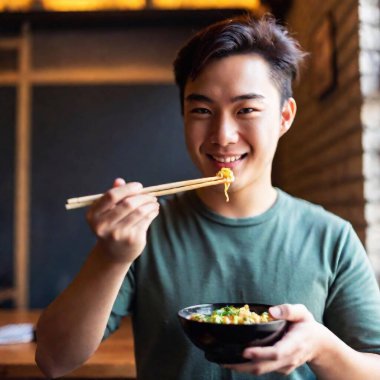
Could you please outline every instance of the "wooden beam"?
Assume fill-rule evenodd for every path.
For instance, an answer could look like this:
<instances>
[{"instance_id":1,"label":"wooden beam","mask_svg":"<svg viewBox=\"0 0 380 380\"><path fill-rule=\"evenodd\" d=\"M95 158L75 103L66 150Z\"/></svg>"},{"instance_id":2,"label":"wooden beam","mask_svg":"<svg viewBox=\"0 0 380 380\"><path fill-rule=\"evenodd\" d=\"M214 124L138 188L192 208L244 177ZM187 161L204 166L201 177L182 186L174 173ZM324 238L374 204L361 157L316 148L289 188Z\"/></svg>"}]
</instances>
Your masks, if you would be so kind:
<instances>
[{"instance_id":1,"label":"wooden beam","mask_svg":"<svg viewBox=\"0 0 380 380\"><path fill-rule=\"evenodd\" d=\"M3 86L13 85L17 85L19 77L20 76L16 73L12 72L2 72L4 73L0 74L0 85Z\"/></svg>"},{"instance_id":2,"label":"wooden beam","mask_svg":"<svg viewBox=\"0 0 380 380\"><path fill-rule=\"evenodd\" d=\"M20 47L21 41L19 38L3 38L5 39L0 39L0 49L16 49Z\"/></svg>"},{"instance_id":3,"label":"wooden beam","mask_svg":"<svg viewBox=\"0 0 380 380\"><path fill-rule=\"evenodd\" d=\"M65 70L49 70L29 71L27 77L14 73L8 73L0 74L0 85L16 85L26 78L30 86L37 85L66 85L87 84L91 85L108 84L124 84L167 83L169 84L174 83L174 76L169 66L168 68L162 67L147 66L145 67L131 67L111 69L103 68L94 68L90 67L86 68Z\"/></svg>"},{"instance_id":4,"label":"wooden beam","mask_svg":"<svg viewBox=\"0 0 380 380\"><path fill-rule=\"evenodd\" d=\"M16 293L14 288L7 288L5 289L1 289L0 292L0 302L7 301L5 300L10 300L14 299Z\"/></svg>"},{"instance_id":5,"label":"wooden beam","mask_svg":"<svg viewBox=\"0 0 380 380\"><path fill-rule=\"evenodd\" d=\"M146 66L148 67L130 67L117 69L97 68L84 68L77 70L46 70L38 72L36 71L30 75L30 79L31 83L40 85L45 84L91 84L114 83L172 83L174 80L170 67L166 68L151 66L153 67Z\"/></svg>"}]
</instances>

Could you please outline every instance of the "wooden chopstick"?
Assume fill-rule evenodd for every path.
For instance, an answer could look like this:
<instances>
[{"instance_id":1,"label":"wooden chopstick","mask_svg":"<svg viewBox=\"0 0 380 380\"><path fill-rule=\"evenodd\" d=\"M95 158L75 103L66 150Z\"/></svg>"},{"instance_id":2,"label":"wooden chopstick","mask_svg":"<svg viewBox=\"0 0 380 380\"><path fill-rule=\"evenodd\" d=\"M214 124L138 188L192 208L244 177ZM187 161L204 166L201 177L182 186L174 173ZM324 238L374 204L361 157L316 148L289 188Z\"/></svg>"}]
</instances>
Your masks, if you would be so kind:
<instances>
[{"instance_id":1,"label":"wooden chopstick","mask_svg":"<svg viewBox=\"0 0 380 380\"><path fill-rule=\"evenodd\" d=\"M213 177L209 177L197 179L176 182L153 186L147 187L142 189L138 194L150 194L154 196L162 196L195 189L203 187L216 185L225 183L226 179L219 176L215 176ZM65 206L67 210L79 208L84 207L91 205L94 201L100 198L104 194L96 194L80 197L72 198L68 199Z\"/></svg>"},{"instance_id":2,"label":"wooden chopstick","mask_svg":"<svg viewBox=\"0 0 380 380\"><path fill-rule=\"evenodd\" d=\"M218 175L213 177L208 177L196 179L181 181L152 186L146 187L141 190L138 194L144 194L151 193L156 191L168 189L201 183L206 182L213 181L222 179ZM85 202L89 201L93 201L98 199L104 194L96 194L94 195L83 196L81 197L69 198L66 202L69 204Z\"/></svg>"}]
</instances>

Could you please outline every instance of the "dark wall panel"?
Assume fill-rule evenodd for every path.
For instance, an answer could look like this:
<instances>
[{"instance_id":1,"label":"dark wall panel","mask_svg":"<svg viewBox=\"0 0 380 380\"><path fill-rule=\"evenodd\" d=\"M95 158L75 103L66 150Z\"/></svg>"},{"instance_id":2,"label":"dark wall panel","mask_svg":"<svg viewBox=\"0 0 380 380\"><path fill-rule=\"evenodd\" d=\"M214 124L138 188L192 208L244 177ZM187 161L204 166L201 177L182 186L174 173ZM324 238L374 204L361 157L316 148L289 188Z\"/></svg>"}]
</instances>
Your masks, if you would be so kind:
<instances>
[{"instance_id":1,"label":"dark wall panel","mask_svg":"<svg viewBox=\"0 0 380 380\"><path fill-rule=\"evenodd\" d=\"M14 165L15 147L14 143L15 135L15 116L16 90L12 87L0 87L0 183L1 187L0 194L0 288L13 285L13 261L12 257L13 245L13 220L14 198Z\"/></svg>"},{"instance_id":2,"label":"dark wall panel","mask_svg":"<svg viewBox=\"0 0 380 380\"><path fill-rule=\"evenodd\" d=\"M177 89L171 85L125 85L119 86L39 87L33 91L33 106L31 224L31 274L30 307L44 307L68 284L79 269L94 241L93 237L85 220L85 209L65 211L65 200L70 197L102 192L112 185L114 178L121 176L128 180L142 182L145 186L196 177L197 173L186 154Z\"/></svg>"}]
</instances>

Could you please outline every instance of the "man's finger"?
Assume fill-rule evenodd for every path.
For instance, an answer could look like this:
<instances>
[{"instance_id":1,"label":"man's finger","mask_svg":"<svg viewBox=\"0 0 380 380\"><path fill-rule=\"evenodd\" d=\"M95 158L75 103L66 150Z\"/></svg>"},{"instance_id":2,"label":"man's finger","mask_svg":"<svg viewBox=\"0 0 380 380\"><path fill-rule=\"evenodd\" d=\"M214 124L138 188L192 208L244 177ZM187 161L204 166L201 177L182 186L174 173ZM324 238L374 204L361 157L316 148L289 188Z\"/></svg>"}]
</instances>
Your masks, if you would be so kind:
<instances>
[{"instance_id":1,"label":"man's finger","mask_svg":"<svg viewBox=\"0 0 380 380\"><path fill-rule=\"evenodd\" d=\"M256 375L261 375L279 370L289 366L288 359L283 359L281 360L258 360L240 364L228 365L224 365L223 367L239 372L250 373Z\"/></svg>"},{"instance_id":2,"label":"man's finger","mask_svg":"<svg viewBox=\"0 0 380 380\"><path fill-rule=\"evenodd\" d=\"M114 180L113 187L117 187L122 186L126 184L126 181L122 178L117 178Z\"/></svg>"},{"instance_id":3,"label":"man's finger","mask_svg":"<svg viewBox=\"0 0 380 380\"><path fill-rule=\"evenodd\" d=\"M118 186L111 189L104 193L102 197L94 203L96 204L97 214L100 214L114 206L123 199L128 196L134 195L139 193L142 188L142 184L137 182L132 182L122 186Z\"/></svg>"},{"instance_id":4,"label":"man's finger","mask_svg":"<svg viewBox=\"0 0 380 380\"><path fill-rule=\"evenodd\" d=\"M283 304L281 305L274 306L270 308L269 307L269 311L272 316L277 319L284 319L292 322L309 321L314 319L312 315L309 311L304 305L300 304Z\"/></svg>"}]
</instances>

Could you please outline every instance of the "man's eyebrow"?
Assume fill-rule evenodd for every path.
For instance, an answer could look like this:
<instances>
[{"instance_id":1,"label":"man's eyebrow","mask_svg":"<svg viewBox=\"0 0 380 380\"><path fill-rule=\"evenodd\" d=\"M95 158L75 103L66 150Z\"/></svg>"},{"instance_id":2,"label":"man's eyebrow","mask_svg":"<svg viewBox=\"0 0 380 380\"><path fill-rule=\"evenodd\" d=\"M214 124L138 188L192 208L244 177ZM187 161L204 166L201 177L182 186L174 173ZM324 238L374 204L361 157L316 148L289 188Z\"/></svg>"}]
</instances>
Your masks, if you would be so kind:
<instances>
[{"instance_id":1,"label":"man's eyebrow","mask_svg":"<svg viewBox=\"0 0 380 380\"><path fill-rule=\"evenodd\" d=\"M213 103L213 100L210 98L204 95L195 93L192 93L187 96L186 97L186 101L201 101L209 103Z\"/></svg>"},{"instance_id":2,"label":"man's eyebrow","mask_svg":"<svg viewBox=\"0 0 380 380\"><path fill-rule=\"evenodd\" d=\"M234 97L230 100L233 102L235 102L243 100L255 100L264 101L265 97L265 96L259 94L251 93L247 93L249 94L245 94Z\"/></svg>"},{"instance_id":3,"label":"man's eyebrow","mask_svg":"<svg viewBox=\"0 0 380 380\"><path fill-rule=\"evenodd\" d=\"M265 97L262 95L254 93L249 93L245 94L239 95L230 99L232 100L230 101L235 102L243 100L253 100L264 101ZM214 101L210 98L204 95L196 93L191 93L186 97L186 101L201 101L209 103L214 103Z\"/></svg>"}]
</instances>

